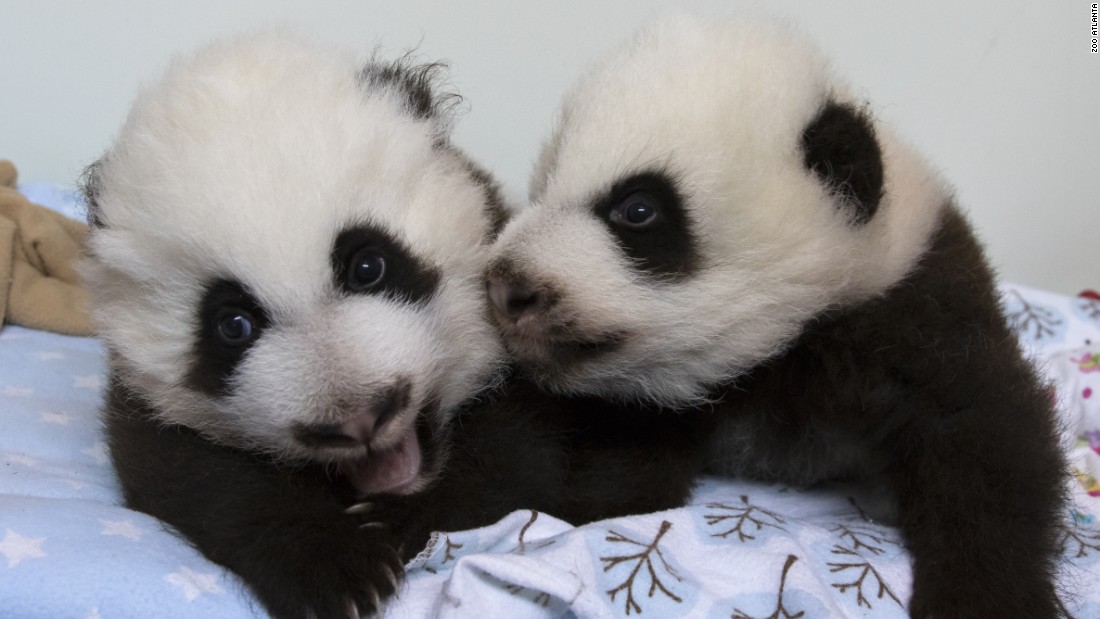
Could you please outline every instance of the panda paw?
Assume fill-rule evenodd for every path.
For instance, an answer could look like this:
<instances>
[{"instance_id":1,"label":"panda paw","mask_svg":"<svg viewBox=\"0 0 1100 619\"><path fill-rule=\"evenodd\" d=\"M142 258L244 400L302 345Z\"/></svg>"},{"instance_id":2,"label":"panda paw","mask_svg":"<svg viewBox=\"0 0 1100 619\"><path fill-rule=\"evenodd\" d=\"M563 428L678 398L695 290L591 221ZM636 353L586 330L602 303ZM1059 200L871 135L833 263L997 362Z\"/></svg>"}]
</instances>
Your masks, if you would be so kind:
<instances>
[{"instance_id":1,"label":"panda paw","mask_svg":"<svg viewBox=\"0 0 1100 619\"><path fill-rule=\"evenodd\" d=\"M271 615L277 619L355 619L378 616L397 591L404 574L404 567L393 537L384 527L361 523L342 529L338 535L331 535L332 528L318 522L318 529L306 532L287 543L280 553L253 557L247 569L236 568Z\"/></svg>"},{"instance_id":2,"label":"panda paw","mask_svg":"<svg viewBox=\"0 0 1100 619\"><path fill-rule=\"evenodd\" d=\"M369 497L347 508L344 513L356 519L360 530L390 533L392 542L400 559L404 561L412 560L426 545L432 530L449 524L439 516L430 515L440 510L433 508L433 503L422 496L414 499L404 495L377 494ZM391 523L401 523L399 527L391 526Z\"/></svg>"}]
</instances>

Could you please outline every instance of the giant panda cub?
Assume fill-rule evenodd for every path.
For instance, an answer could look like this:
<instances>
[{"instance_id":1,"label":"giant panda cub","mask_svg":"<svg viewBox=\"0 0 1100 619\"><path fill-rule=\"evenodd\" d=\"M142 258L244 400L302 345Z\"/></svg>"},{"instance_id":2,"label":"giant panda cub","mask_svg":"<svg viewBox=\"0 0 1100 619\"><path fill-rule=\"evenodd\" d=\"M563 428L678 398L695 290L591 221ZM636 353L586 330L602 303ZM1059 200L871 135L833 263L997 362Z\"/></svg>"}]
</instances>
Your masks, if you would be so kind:
<instances>
[{"instance_id":1,"label":"giant panda cub","mask_svg":"<svg viewBox=\"0 0 1100 619\"><path fill-rule=\"evenodd\" d=\"M335 489L337 479L352 494L412 494L437 478L446 453L447 423L465 401L495 379L502 357L498 337L483 317L483 254L502 213L488 178L447 141L446 97L431 92L432 66L375 62L364 67L343 53L320 49L285 33L266 33L215 44L172 64L163 78L139 96L114 144L86 175L92 233L83 272L94 299L94 315L108 351L110 374L105 420L111 453L128 505L166 519L212 559L236 571L277 616L345 616L352 602L367 613L392 591L402 564L382 531L367 527Z\"/></svg>"},{"instance_id":2,"label":"giant panda cub","mask_svg":"<svg viewBox=\"0 0 1100 619\"><path fill-rule=\"evenodd\" d=\"M404 562L421 550L432 531L484 526L521 507L542 510L575 522L671 507L684 502L703 459L689 448L702 439L704 427L681 416L648 414L639 407L619 408L596 399L551 397L518 380L478 398L503 380L503 349L488 314L483 278L489 244L505 217L492 180L448 141L448 95L434 84L438 66L372 62L364 68L342 53L318 48L285 33L266 33L217 43L176 61L159 81L141 93L112 147L86 174L85 188L92 230L82 272L93 295L94 315L107 349L110 374L104 416L109 449L127 504L171 525L207 557L235 572L274 617L353 617L375 613L396 590ZM628 475L622 465L651 459L650 474Z\"/></svg>"},{"instance_id":3,"label":"giant panda cub","mask_svg":"<svg viewBox=\"0 0 1100 619\"><path fill-rule=\"evenodd\" d=\"M1053 582L1064 473L1050 401L1007 327L983 252L943 180L861 102L800 34L769 22L697 21L683 16L648 28L580 79L563 101L558 126L541 154L530 188L531 204L501 232L488 272L488 291L508 350L545 390L679 408L685 416L718 416L722 421L703 449L713 472L805 485L838 478L882 479L892 490L913 561L912 617L1056 617L1061 611Z\"/></svg>"}]
</instances>

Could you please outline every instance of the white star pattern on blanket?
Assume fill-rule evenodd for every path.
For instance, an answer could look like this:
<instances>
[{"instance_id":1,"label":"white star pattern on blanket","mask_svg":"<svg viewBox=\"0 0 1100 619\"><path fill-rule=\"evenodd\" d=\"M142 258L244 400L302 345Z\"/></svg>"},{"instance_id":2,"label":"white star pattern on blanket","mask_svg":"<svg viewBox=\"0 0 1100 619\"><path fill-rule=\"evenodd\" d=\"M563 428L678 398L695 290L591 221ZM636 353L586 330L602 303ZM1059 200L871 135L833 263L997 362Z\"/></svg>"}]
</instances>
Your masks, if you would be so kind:
<instances>
[{"instance_id":1,"label":"white star pattern on blanket","mask_svg":"<svg viewBox=\"0 0 1100 619\"><path fill-rule=\"evenodd\" d=\"M74 376L73 388L84 389L95 391L99 391L101 383L99 374L91 374L93 375L78 376Z\"/></svg>"},{"instance_id":2,"label":"white star pattern on blanket","mask_svg":"<svg viewBox=\"0 0 1100 619\"><path fill-rule=\"evenodd\" d=\"M55 413L46 412L39 417L44 422L58 425L67 426L72 420L72 416L65 412Z\"/></svg>"},{"instance_id":3,"label":"white star pattern on blanket","mask_svg":"<svg viewBox=\"0 0 1100 619\"><path fill-rule=\"evenodd\" d=\"M23 454L17 453L12 453L5 456L4 461L10 464L17 464L27 468L34 468L36 467L41 463L36 459Z\"/></svg>"},{"instance_id":4,"label":"white star pattern on blanket","mask_svg":"<svg viewBox=\"0 0 1100 619\"><path fill-rule=\"evenodd\" d=\"M165 576L165 580L181 588L188 601L192 602L205 593L213 594L224 592L217 582L218 574L196 572L185 566L180 566L179 571Z\"/></svg>"},{"instance_id":5,"label":"white star pattern on blanket","mask_svg":"<svg viewBox=\"0 0 1100 619\"><path fill-rule=\"evenodd\" d=\"M90 447L81 451L83 453L92 457L97 464L103 465L109 462L109 458L106 444L102 441L98 441Z\"/></svg>"},{"instance_id":6,"label":"white star pattern on blanket","mask_svg":"<svg viewBox=\"0 0 1100 619\"><path fill-rule=\"evenodd\" d=\"M44 558L48 556L41 548L46 538L33 538L25 537L7 528L5 536L0 542L0 552L7 560L9 568L17 566L26 559L33 558Z\"/></svg>"},{"instance_id":7,"label":"white star pattern on blanket","mask_svg":"<svg viewBox=\"0 0 1100 619\"><path fill-rule=\"evenodd\" d=\"M17 398L31 398L34 394L34 390L31 388L9 386L4 388L4 389L0 394L6 397Z\"/></svg>"},{"instance_id":8,"label":"white star pattern on blanket","mask_svg":"<svg viewBox=\"0 0 1100 619\"><path fill-rule=\"evenodd\" d=\"M101 533L106 536L121 536L139 542L145 533L142 529L138 528L131 520L112 520L100 519L100 522L105 526Z\"/></svg>"}]
</instances>

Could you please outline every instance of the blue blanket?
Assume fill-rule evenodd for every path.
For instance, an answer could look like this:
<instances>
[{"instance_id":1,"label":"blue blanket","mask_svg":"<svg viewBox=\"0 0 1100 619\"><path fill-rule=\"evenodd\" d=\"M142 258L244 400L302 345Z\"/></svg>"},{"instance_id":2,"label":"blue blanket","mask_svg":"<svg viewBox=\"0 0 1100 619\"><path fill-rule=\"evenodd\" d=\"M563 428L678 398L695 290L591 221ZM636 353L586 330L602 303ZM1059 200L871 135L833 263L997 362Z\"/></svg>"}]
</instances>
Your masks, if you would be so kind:
<instances>
[{"instance_id":1,"label":"blue blanket","mask_svg":"<svg viewBox=\"0 0 1100 619\"><path fill-rule=\"evenodd\" d=\"M440 533L412 564L399 598L388 607L386 617L704 617L901 618L910 592L910 566L896 530L875 521L875 495L856 487L838 486L810 491L750 482L709 479L702 482L689 506L667 512L622 518L575 528L544 514L521 510L485 529ZM98 342L5 326L0 331L0 617L56 619L263 617L263 611L232 575L208 561L155 519L122 507L97 415L104 374L104 353ZM1073 483L1074 504L1066 512L1064 587L1078 617L1100 617L1100 498L1100 483L1100 302L1071 298L1017 286L1004 286L1005 304L1024 342L1057 388L1069 448L1081 481ZM52 186L23 187L34 200L75 214L73 196Z\"/></svg>"}]
</instances>

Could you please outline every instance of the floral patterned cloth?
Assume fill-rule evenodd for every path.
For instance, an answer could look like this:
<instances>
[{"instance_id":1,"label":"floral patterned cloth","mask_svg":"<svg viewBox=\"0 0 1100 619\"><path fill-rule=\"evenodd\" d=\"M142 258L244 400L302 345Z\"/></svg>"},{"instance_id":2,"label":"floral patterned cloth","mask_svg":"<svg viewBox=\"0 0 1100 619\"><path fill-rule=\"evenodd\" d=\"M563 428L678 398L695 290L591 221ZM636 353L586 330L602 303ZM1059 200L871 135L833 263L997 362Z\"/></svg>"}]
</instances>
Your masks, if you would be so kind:
<instances>
[{"instance_id":1,"label":"floral patterned cloth","mask_svg":"<svg viewBox=\"0 0 1100 619\"><path fill-rule=\"evenodd\" d=\"M1020 337L1021 343L1050 383L1057 401L1067 446L1075 473L1088 495L1100 501L1100 430L1100 300L1094 293L1071 298L1017 285L1003 287L1006 311ZM1093 510L1100 513L1100 502L1090 503Z\"/></svg>"},{"instance_id":2,"label":"floral patterned cloth","mask_svg":"<svg viewBox=\"0 0 1100 619\"><path fill-rule=\"evenodd\" d=\"M411 565L400 595L387 609L387 618L450 617L579 617L822 618L903 617L910 590L910 566L897 530L879 522L883 509L873 488L837 486L809 491L743 481L704 479L686 508L605 521L577 528L543 514L521 510L490 526L472 531L440 533ZM119 490L109 466L97 413L104 366L103 352L96 340L63 336L8 326L0 330L0 619L239 618L264 616L252 598L231 575L210 562L151 517L121 507ZM1063 583L1070 609L1083 618L1100 617L1100 424L1100 302L1015 286L1003 287L1006 309L1027 351L1050 380L1061 411L1066 443L1080 481L1072 481L1073 505L1067 508ZM26 187L34 201L73 212L71 195L52 187Z\"/></svg>"}]
</instances>

